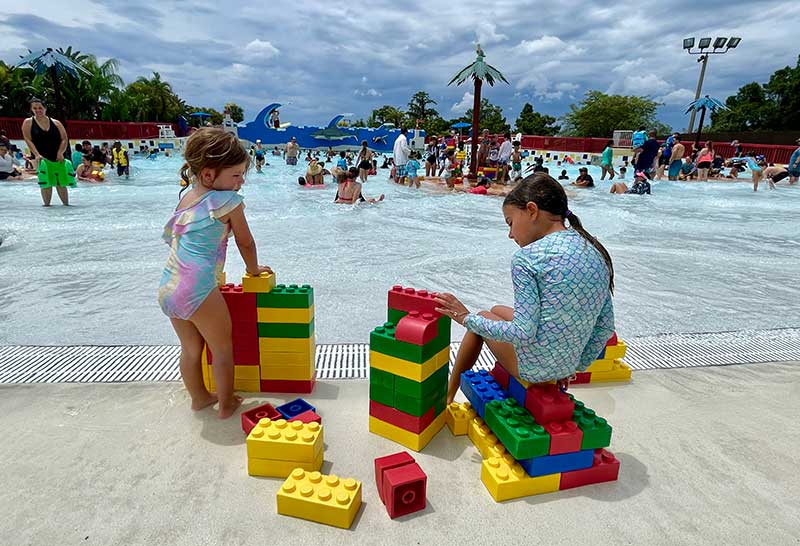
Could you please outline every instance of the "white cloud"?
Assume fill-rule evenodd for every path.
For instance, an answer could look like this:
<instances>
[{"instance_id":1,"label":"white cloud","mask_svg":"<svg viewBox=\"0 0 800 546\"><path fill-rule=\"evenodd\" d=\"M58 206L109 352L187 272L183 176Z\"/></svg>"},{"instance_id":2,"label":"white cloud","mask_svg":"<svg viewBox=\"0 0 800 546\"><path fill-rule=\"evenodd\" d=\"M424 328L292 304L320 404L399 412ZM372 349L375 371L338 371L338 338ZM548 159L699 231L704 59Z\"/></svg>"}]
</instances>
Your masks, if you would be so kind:
<instances>
[{"instance_id":1,"label":"white cloud","mask_svg":"<svg viewBox=\"0 0 800 546\"><path fill-rule=\"evenodd\" d=\"M672 90L673 86L657 75L650 73L641 75L632 75L626 76L622 82L621 88L621 92L638 95L649 95L654 96L664 94ZM619 84L615 81L612 88Z\"/></svg>"},{"instance_id":2,"label":"white cloud","mask_svg":"<svg viewBox=\"0 0 800 546\"><path fill-rule=\"evenodd\" d=\"M695 93L688 89L682 88L681 89L677 89L657 98L658 101L668 105L686 105L694 99Z\"/></svg>"},{"instance_id":3,"label":"white cloud","mask_svg":"<svg viewBox=\"0 0 800 546\"><path fill-rule=\"evenodd\" d=\"M354 95L363 96L378 97L382 96L382 93L373 88L370 88L366 90L360 90L358 89L354 91Z\"/></svg>"},{"instance_id":4,"label":"white cloud","mask_svg":"<svg viewBox=\"0 0 800 546\"><path fill-rule=\"evenodd\" d=\"M613 72L625 74L630 72L642 65L644 61L641 57L633 60L627 60L621 63L616 65L612 70Z\"/></svg>"},{"instance_id":5,"label":"white cloud","mask_svg":"<svg viewBox=\"0 0 800 546\"><path fill-rule=\"evenodd\" d=\"M363 75L361 79L362 83L366 83L367 82L367 78L368 77L364 76Z\"/></svg>"},{"instance_id":6,"label":"white cloud","mask_svg":"<svg viewBox=\"0 0 800 546\"><path fill-rule=\"evenodd\" d=\"M556 36L545 35L540 38L535 40L522 40L516 47L517 51L523 54L536 55L543 55L548 54L565 57L579 55L585 52L585 49L578 47L573 44L568 44Z\"/></svg>"},{"instance_id":7,"label":"white cloud","mask_svg":"<svg viewBox=\"0 0 800 546\"><path fill-rule=\"evenodd\" d=\"M559 91L567 92L571 92L575 91L580 87L577 84L569 82L562 82L555 85L555 89Z\"/></svg>"},{"instance_id":8,"label":"white cloud","mask_svg":"<svg viewBox=\"0 0 800 546\"><path fill-rule=\"evenodd\" d=\"M245 46L244 49L245 56L249 59L254 61L271 59L279 55L280 51L268 41L263 41L259 39L254 39Z\"/></svg>"},{"instance_id":9,"label":"white cloud","mask_svg":"<svg viewBox=\"0 0 800 546\"><path fill-rule=\"evenodd\" d=\"M497 32L495 24L487 21L481 21L477 24L476 31L477 42L483 45L495 43L508 40L508 36Z\"/></svg>"},{"instance_id":10,"label":"white cloud","mask_svg":"<svg viewBox=\"0 0 800 546\"><path fill-rule=\"evenodd\" d=\"M469 92L465 92L460 102L458 102L452 105L451 110L452 112L461 114L465 113L467 109L473 107L474 97L473 93Z\"/></svg>"}]
</instances>

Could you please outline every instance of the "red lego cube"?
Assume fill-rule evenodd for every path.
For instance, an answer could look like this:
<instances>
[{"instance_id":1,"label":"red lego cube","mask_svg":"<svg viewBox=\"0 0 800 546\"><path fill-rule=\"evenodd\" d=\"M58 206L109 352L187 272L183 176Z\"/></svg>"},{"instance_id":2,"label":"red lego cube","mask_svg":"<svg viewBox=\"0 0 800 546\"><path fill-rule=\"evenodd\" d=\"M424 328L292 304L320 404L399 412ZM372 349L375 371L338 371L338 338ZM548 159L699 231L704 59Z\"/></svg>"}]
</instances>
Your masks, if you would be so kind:
<instances>
[{"instance_id":1,"label":"red lego cube","mask_svg":"<svg viewBox=\"0 0 800 546\"><path fill-rule=\"evenodd\" d=\"M583 437L583 432L573 420L562 422L551 422L543 425L551 437L549 454L552 455L570 453L580 451Z\"/></svg>"},{"instance_id":2,"label":"red lego cube","mask_svg":"<svg viewBox=\"0 0 800 546\"><path fill-rule=\"evenodd\" d=\"M257 323L257 315L256 294L243 292L241 285L226 284L220 287L220 291L227 305L232 321L239 322Z\"/></svg>"},{"instance_id":3,"label":"red lego cube","mask_svg":"<svg viewBox=\"0 0 800 546\"><path fill-rule=\"evenodd\" d=\"M508 390L510 373L498 362L496 362L494 367L490 372L493 377L497 382L504 390Z\"/></svg>"},{"instance_id":4,"label":"red lego cube","mask_svg":"<svg viewBox=\"0 0 800 546\"><path fill-rule=\"evenodd\" d=\"M409 453L405 451L382 457L376 458L374 461L375 475L376 483L380 498L384 504L386 503L383 494L384 475L386 471L393 468L415 463L414 459Z\"/></svg>"},{"instance_id":5,"label":"red lego cube","mask_svg":"<svg viewBox=\"0 0 800 546\"><path fill-rule=\"evenodd\" d=\"M581 486L617 480L620 466L620 462L616 459L612 453L604 449L596 449L594 455L594 459L592 467L583 469L565 472L561 473L560 490L564 490Z\"/></svg>"},{"instance_id":6,"label":"red lego cube","mask_svg":"<svg viewBox=\"0 0 800 546\"><path fill-rule=\"evenodd\" d=\"M383 479L383 499L391 519L422 510L426 507L426 491L427 477L417 463L413 462L408 464L386 470Z\"/></svg>"},{"instance_id":7,"label":"red lego cube","mask_svg":"<svg viewBox=\"0 0 800 546\"><path fill-rule=\"evenodd\" d=\"M591 377L591 372L577 372L575 379L570 381L570 384L586 384L590 383Z\"/></svg>"},{"instance_id":8,"label":"red lego cube","mask_svg":"<svg viewBox=\"0 0 800 546\"><path fill-rule=\"evenodd\" d=\"M437 319L432 313L422 313L415 310L410 312L400 320L396 326L395 333L395 339L416 345L424 345L433 340L438 334Z\"/></svg>"},{"instance_id":9,"label":"red lego cube","mask_svg":"<svg viewBox=\"0 0 800 546\"><path fill-rule=\"evenodd\" d=\"M374 417L415 434L421 434L433 421L435 417L433 406L426 413L419 417L414 416L372 400L370 400L369 414Z\"/></svg>"},{"instance_id":10,"label":"red lego cube","mask_svg":"<svg viewBox=\"0 0 800 546\"><path fill-rule=\"evenodd\" d=\"M282 419L282 416L269 402L262 405L251 409L242 413L241 416L242 428L245 434L249 434L252 429L258 423L260 419L266 418L273 419Z\"/></svg>"},{"instance_id":11,"label":"red lego cube","mask_svg":"<svg viewBox=\"0 0 800 546\"><path fill-rule=\"evenodd\" d=\"M560 391L556 385L552 384L544 385L533 385L527 389L525 400L525 408L530 411L537 423L542 425L554 421L567 421L571 419L574 411L574 402L570 399L568 395Z\"/></svg>"},{"instance_id":12,"label":"red lego cube","mask_svg":"<svg viewBox=\"0 0 800 546\"><path fill-rule=\"evenodd\" d=\"M605 346L614 346L618 344L618 339L617 334L618 333L614 332L607 342Z\"/></svg>"},{"instance_id":13,"label":"red lego cube","mask_svg":"<svg viewBox=\"0 0 800 546\"><path fill-rule=\"evenodd\" d=\"M413 288L405 288L399 285L394 285L388 294L388 308L409 312L413 311L417 311L421 313L431 313L437 319L443 316L434 310L439 306L434 300L436 293L431 293L426 290L416 290Z\"/></svg>"},{"instance_id":14,"label":"red lego cube","mask_svg":"<svg viewBox=\"0 0 800 546\"><path fill-rule=\"evenodd\" d=\"M322 419L314 410L308 410L290 418L289 421L300 421L304 423L309 423L314 422L322 424Z\"/></svg>"}]
</instances>

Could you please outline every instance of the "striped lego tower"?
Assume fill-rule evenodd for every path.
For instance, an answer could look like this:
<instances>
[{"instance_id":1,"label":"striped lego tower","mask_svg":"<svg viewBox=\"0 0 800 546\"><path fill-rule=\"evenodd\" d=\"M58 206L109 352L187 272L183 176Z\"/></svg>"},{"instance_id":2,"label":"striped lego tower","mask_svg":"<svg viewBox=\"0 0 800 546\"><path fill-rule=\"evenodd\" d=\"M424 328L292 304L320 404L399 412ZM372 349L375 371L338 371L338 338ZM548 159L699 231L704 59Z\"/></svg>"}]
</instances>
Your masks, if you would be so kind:
<instances>
[{"instance_id":1,"label":"striped lego tower","mask_svg":"<svg viewBox=\"0 0 800 546\"><path fill-rule=\"evenodd\" d=\"M241 285L226 284L219 287L231 315L234 368L234 389L240 391L261 392L309 393L313 391L316 377L315 364L314 307L313 288L308 285L276 285L274 274L257 276L244 275ZM212 371L213 357L207 346L203 353L203 376L206 387L212 391L216 391Z\"/></svg>"},{"instance_id":2,"label":"striped lego tower","mask_svg":"<svg viewBox=\"0 0 800 546\"><path fill-rule=\"evenodd\" d=\"M415 451L421 451L444 425L447 388L451 321L435 311L434 293L395 285L388 293L388 321L382 326L375 328L370 336L370 387L369 430Z\"/></svg>"}]
</instances>

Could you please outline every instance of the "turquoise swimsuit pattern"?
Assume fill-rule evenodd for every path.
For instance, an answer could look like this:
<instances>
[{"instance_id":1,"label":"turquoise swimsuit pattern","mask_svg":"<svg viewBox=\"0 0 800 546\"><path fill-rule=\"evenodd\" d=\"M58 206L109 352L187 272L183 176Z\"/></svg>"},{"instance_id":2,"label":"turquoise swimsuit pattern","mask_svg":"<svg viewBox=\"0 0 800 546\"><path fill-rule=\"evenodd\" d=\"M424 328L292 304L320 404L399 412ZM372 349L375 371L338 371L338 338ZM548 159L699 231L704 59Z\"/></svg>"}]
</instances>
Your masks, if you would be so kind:
<instances>
[{"instance_id":1,"label":"turquoise swimsuit pattern","mask_svg":"<svg viewBox=\"0 0 800 546\"><path fill-rule=\"evenodd\" d=\"M583 371L595 360L614 331L614 316L612 299L609 287L609 271L600 253L580 234L571 229L550 234L518 250L512 259L512 279L515 297L513 321L495 321L472 313L467 316L465 323L467 329L483 337L514 344L521 378L532 383L570 377L576 371Z\"/></svg>"},{"instance_id":2,"label":"turquoise swimsuit pattern","mask_svg":"<svg viewBox=\"0 0 800 546\"><path fill-rule=\"evenodd\" d=\"M169 317L187 320L193 315L208 296L221 283L227 248L227 240L230 234L230 226L217 220L243 204L243 198L234 191L211 191L206 193L193 205L176 211L164 228L163 239L170 247L170 253L161 278L158 297L162 311Z\"/></svg>"}]
</instances>

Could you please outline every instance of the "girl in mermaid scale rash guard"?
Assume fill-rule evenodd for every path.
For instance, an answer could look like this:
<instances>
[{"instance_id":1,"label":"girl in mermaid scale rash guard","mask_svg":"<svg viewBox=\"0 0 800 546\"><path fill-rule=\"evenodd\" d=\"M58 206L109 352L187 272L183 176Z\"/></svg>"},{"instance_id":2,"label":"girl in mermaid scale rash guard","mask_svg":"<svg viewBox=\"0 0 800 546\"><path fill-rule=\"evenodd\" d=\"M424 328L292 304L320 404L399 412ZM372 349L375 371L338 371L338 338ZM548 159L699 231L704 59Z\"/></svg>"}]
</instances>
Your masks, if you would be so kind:
<instances>
[{"instance_id":1,"label":"girl in mermaid scale rash guard","mask_svg":"<svg viewBox=\"0 0 800 546\"><path fill-rule=\"evenodd\" d=\"M244 176L249 164L249 156L236 137L219 129L201 129L192 134L186 143L184 164L181 170L182 185L192 189L183 196L164 230L163 239L171 248L161 279L158 297L163 312L169 317L181 343L180 369L183 381L192 399L192 409L196 411L219 401L219 418L229 418L241 403L241 398L233 394L234 377L231 318L226 304L218 288L222 281L228 238L232 231L250 276L273 272L269 267L258 265L256 246L245 218L243 199L237 192L244 182ZM201 357L206 342L214 355L213 371L218 393L210 394L202 382Z\"/></svg>"},{"instance_id":2,"label":"girl in mermaid scale rash guard","mask_svg":"<svg viewBox=\"0 0 800 546\"><path fill-rule=\"evenodd\" d=\"M568 386L569 378L577 371L585 370L596 358L614 331L614 317L612 300L613 270L611 259L604 247L582 227L580 220L569 210L565 191L559 183L545 173L536 173L523 180L504 200L503 211L511 238L521 247L512 258L512 279L514 287L514 307L496 306L490 311L471 313L453 294L441 294L436 298L441 307L436 309L467 328L449 381L448 402L452 402L459 387L461 374L472 367L477 360L484 341L504 368L515 377L532 382L557 381L562 388Z\"/></svg>"}]
</instances>

